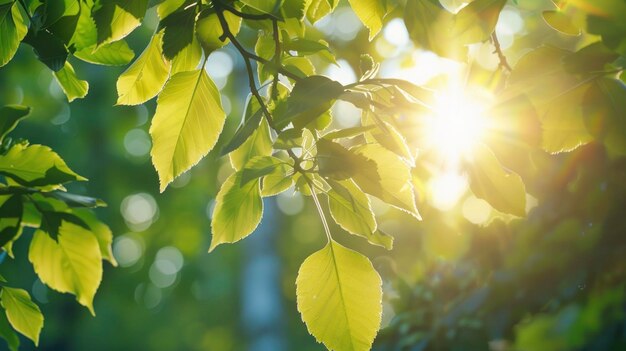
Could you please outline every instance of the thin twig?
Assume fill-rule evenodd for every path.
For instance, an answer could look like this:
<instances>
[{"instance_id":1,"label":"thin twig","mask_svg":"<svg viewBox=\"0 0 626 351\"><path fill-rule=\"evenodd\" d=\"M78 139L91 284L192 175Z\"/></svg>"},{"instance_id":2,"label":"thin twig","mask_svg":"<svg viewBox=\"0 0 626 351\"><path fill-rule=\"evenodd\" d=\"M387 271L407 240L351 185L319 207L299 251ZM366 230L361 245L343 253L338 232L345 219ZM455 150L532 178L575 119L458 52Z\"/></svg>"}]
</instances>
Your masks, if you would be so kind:
<instances>
[{"instance_id":1,"label":"thin twig","mask_svg":"<svg viewBox=\"0 0 626 351\"><path fill-rule=\"evenodd\" d=\"M502 50L497 36L495 31L494 31L491 36L492 41L495 49L493 53L498 55L499 63L499 68L502 68L510 72L512 71L512 69L507 60L507 59Z\"/></svg>"},{"instance_id":2,"label":"thin twig","mask_svg":"<svg viewBox=\"0 0 626 351\"><path fill-rule=\"evenodd\" d=\"M271 14L255 14L245 13L228 4L222 1L218 0L215 2L219 2L219 6L225 10L226 10L241 18L251 20L278 20L278 18Z\"/></svg>"},{"instance_id":3,"label":"thin twig","mask_svg":"<svg viewBox=\"0 0 626 351\"><path fill-rule=\"evenodd\" d=\"M282 52L280 39L279 35L279 31L278 24L276 20L272 20L273 30L273 34L275 45L274 63L278 66L281 64L281 52ZM279 76L277 71L274 75L273 84L271 94L273 100L277 100L278 96L278 88Z\"/></svg>"}]
</instances>

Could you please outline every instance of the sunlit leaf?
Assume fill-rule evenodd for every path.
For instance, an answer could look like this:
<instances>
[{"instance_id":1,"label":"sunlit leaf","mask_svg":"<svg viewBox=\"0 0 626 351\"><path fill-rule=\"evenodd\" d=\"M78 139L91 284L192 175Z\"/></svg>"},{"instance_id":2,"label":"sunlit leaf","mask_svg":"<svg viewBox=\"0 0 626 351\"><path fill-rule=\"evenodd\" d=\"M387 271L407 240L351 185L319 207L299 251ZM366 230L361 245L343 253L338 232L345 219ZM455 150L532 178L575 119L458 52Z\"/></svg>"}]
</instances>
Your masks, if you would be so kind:
<instances>
[{"instance_id":1,"label":"sunlit leaf","mask_svg":"<svg viewBox=\"0 0 626 351\"><path fill-rule=\"evenodd\" d=\"M125 40L121 40L111 43L102 45L96 48L95 45L87 47L79 51L74 52L74 56L86 62L96 64L116 66L125 65L132 61L135 55L128 45Z\"/></svg>"},{"instance_id":2,"label":"sunlit leaf","mask_svg":"<svg viewBox=\"0 0 626 351\"><path fill-rule=\"evenodd\" d=\"M586 91L583 99L584 123L591 134L595 136L598 140L602 140L608 149L612 152L621 155L626 155L626 85L622 82L614 79L606 78L602 78L595 81L591 88Z\"/></svg>"},{"instance_id":3,"label":"sunlit leaf","mask_svg":"<svg viewBox=\"0 0 626 351\"><path fill-rule=\"evenodd\" d=\"M192 42L181 50L174 58L172 62L171 74L173 75L179 72L187 71L191 71L197 69L200 63L202 56L202 49L195 35L192 38Z\"/></svg>"},{"instance_id":4,"label":"sunlit leaf","mask_svg":"<svg viewBox=\"0 0 626 351\"><path fill-rule=\"evenodd\" d=\"M263 177L261 195L264 197L274 196L283 192L290 188L293 184L293 166L285 162L283 162L273 169L271 173Z\"/></svg>"},{"instance_id":5,"label":"sunlit leaf","mask_svg":"<svg viewBox=\"0 0 626 351\"><path fill-rule=\"evenodd\" d=\"M170 67L170 63L163 57L161 49L161 41L163 34L161 33L153 36L150 42L144 51L126 71L121 74L117 81L117 87L118 97L117 104L124 105L135 105L140 104L154 97L160 92L168 78Z\"/></svg>"},{"instance_id":6,"label":"sunlit leaf","mask_svg":"<svg viewBox=\"0 0 626 351\"><path fill-rule=\"evenodd\" d=\"M269 156L272 152L272 140L270 136L270 132L269 127L266 121L262 120L259 126L239 148L229 154L231 164L236 170L240 170L248 161L257 156Z\"/></svg>"},{"instance_id":7,"label":"sunlit leaf","mask_svg":"<svg viewBox=\"0 0 626 351\"><path fill-rule=\"evenodd\" d=\"M2 306L6 311L6 315L8 320L15 330L21 333L33 341L38 346L39 336L44 322L44 318L38 306L32 301L30 296L26 290L8 287L4 286L2 289L0 298Z\"/></svg>"},{"instance_id":8,"label":"sunlit leaf","mask_svg":"<svg viewBox=\"0 0 626 351\"><path fill-rule=\"evenodd\" d=\"M150 129L153 145L151 152L152 161L159 175L160 183L160 190L163 191L172 180L189 169L202 159L214 146L223 128L226 116L222 108L221 97L218 89L208 75L204 69L186 72L179 72L170 79L159 96L157 103L157 108Z\"/></svg>"},{"instance_id":9,"label":"sunlit leaf","mask_svg":"<svg viewBox=\"0 0 626 351\"><path fill-rule=\"evenodd\" d=\"M376 36L383 26L383 19L387 12L386 5L386 0L349 0L350 5L360 20L369 30L369 39L371 40Z\"/></svg>"},{"instance_id":10,"label":"sunlit leaf","mask_svg":"<svg viewBox=\"0 0 626 351\"><path fill-rule=\"evenodd\" d=\"M377 197L387 203L412 215L417 219L421 219L415 203L415 196L411 179L410 167L395 154L379 145L363 145L352 149L355 153L363 156L370 160L374 161L377 166L375 170L369 170L365 172L358 172L353 178L359 187L365 192Z\"/></svg>"},{"instance_id":11,"label":"sunlit leaf","mask_svg":"<svg viewBox=\"0 0 626 351\"><path fill-rule=\"evenodd\" d=\"M192 44L194 35L196 12L196 6L192 6L182 10L174 12L161 20L159 27L164 31L163 40L162 39L163 45L162 47L164 56L169 60L171 60L185 48Z\"/></svg>"},{"instance_id":12,"label":"sunlit leaf","mask_svg":"<svg viewBox=\"0 0 626 351\"><path fill-rule=\"evenodd\" d=\"M60 70L54 73L54 75L66 96L69 102L71 102L76 99L85 97L87 94L89 89L89 85L87 81L81 80L77 77L75 72L72 66L69 62L65 62L64 67Z\"/></svg>"},{"instance_id":13,"label":"sunlit leaf","mask_svg":"<svg viewBox=\"0 0 626 351\"><path fill-rule=\"evenodd\" d=\"M102 257L97 239L90 231L80 226L64 221L61 226L58 241L53 240L48 234L40 230L36 231L31 242L29 253L29 259L41 281L54 290L64 293L71 293L76 295L78 302L89 309L91 313L95 314L93 308L93 299L102 277Z\"/></svg>"},{"instance_id":14,"label":"sunlit leaf","mask_svg":"<svg viewBox=\"0 0 626 351\"><path fill-rule=\"evenodd\" d=\"M93 16L97 29L97 41L98 45L116 41L125 37L141 24L141 20L144 16L147 9L148 0L110 0L108 1L99 1L99 7L94 8Z\"/></svg>"},{"instance_id":15,"label":"sunlit leaf","mask_svg":"<svg viewBox=\"0 0 626 351\"><path fill-rule=\"evenodd\" d=\"M312 23L316 22L324 17L334 11L339 2L338 0L312 0L308 8L306 16L308 20Z\"/></svg>"},{"instance_id":16,"label":"sunlit leaf","mask_svg":"<svg viewBox=\"0 0 626 351\"><path fill-rule=\"evenodd\" d=\"M300 267L296 282L297 306L310 333L330 350L369 350L380 326L382 313L382 298L381 279L369 260L365 256L346 248L334 241L330 241L322 250L316 252L307 258Z\"/></svg>"},{"instance_id":17,"label":"sunlit leaf","mask_svg":"<svg viewBox=\"0 0 626 351\"><path fill-rule=\"evenodd\" d=\"M213 235L210 247L209 252L213 251L218 245L225 243L234 243L246 237L251 234L261 221L263 210L263 201L261 197L260 190L259 180L251 181L242 186L241 178L242 172L236 172L229 177L223 184L216 198L216 206L213 214L212 225L212 231Z\"/></svg>"},{"instance_id":18,"label":"sunlit leaf","mask_svg":"<svg viewBox=\"0 0 626 351\"><path fill-rule=\"evenodd\" d=\"M220 21L213 9L205 9L199 15L196 24L196 34L199 41L207 54L228 44L231 41L228 39L223 42L220 38L223 33ZM232 34L237 35L241 26L241 18L229 12L224 12L224 17Z\"/></svg>"},{"instance_id":19,"label":"sunlit leaf","mask_svg":"<svg viewBox=\"0 0 626 351\"><path fill-rule=\"evenodd\" d=\"M526 197L525 186L521 178L516 174L512 172L508 172L504 169L491 150L482 145L477 145L473 154L473 158L469 166L470 184L470 188L476 197L483 199L498 211L511 214L518 216L524 216L526 212Z\"/></svg>"},{"instance_id":20,"label":"sunlit leaf","mask_svg":"<svg viewBox=\"0 0 626 351\"><path fill-rule=\"evenodd\" d=\"M98 219L93 212L85 209L74 209L72 212L88 225L90 230L95 236L98 242L102 258L103 259L109 261L113 266L117 266L117 262L113 254L112 249L113 235L109 227Z\"/></svg>"},{"instance_id":21,"label":"sunlit leaf","mask_svg":"<svg viewBox=\"0 0 626 351\"><path fill-rule=\"evenodd\" d=\"M20 43L27 33L27 28L19 9L19 5L16 0L15 2L10 2L0 5L0 67L8 63L13 57L18 48Z\"/></svg>"},{"instance_id":22,"label":"sunlit leaf","mask_svg":"<svg viewBox=\"0 0 626 351\"><path fill-rule=\"evenodd\" d=\"M72 171L58 155L47 146L37 145L32 145L28 146L21 144L16 144L10 149L6 155L0 157L0 174L10 178L22 185L32 187L54 188L59 184L76 180L87 180Z\"/></svg>"},{"instance_id":23,"label":"sunlit leaf","mask_svg":"<svg viewBox=\"0 0 626 351\"><path fill-rule=\"evenodd\" d=\"M393 244L393 237L387 235L378 230L376 221L371 206L369 198L350 179L343 181L328 181L332 189L327 193L329 204L329 209L333 218L342 228L350 233L363 237L373 244L385 247L387 249L391 249Z\"/></svg>"},{"instance_id":24,"label":"sunlit leaf","mask_svg":"<svg viewBox=\"0 0 626 351\"><path fill-rule=\"evenodd\" d=\"M554 29L564 34L573 36L577 36L581 34L581 30L573 23L571 18L566 14L558 10L546 10L548 11L543 11L542 16L548 25Z\"/></svg>"}]
</instances>

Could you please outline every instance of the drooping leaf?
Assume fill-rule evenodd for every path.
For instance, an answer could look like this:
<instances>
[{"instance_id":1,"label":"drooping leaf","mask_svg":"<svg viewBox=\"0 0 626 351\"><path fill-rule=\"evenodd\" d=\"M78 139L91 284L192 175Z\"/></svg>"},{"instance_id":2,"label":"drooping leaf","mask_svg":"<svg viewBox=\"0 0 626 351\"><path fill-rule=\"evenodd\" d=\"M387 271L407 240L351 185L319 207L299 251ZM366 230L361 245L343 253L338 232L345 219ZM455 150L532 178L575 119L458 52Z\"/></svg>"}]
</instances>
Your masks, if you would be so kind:
<instances>
[{"instance_id":1,"label":"drooping leaf","mask_svg":"<svg viewBox=\"0 0 626 351\"><path fill-rule=\"evenodd\" d=\"M194 71L180 72L173 76L165 86L157 101L157 108L150 129L153 145L151 152L152 161L159 175L161 192L175 178L189 169L203 158L214 146L223 128L226 116L222 108L221 97L219 91L204 69Z\"/></svg>"},{"instance_id":2,"label":"drooping leaf","mask_svg":"<svg viewBox=\"0 0 626 351\"><path fill-rule=\"evenodd\" d=\"M228 44L231 41L228 39L223 41L219 38L222 36L223 32L218 16L213 9L205 9L199 15L196 24L196 34L200 43L206 52L208 54ZM229 29L233 35L237 35L241 26L241 18L229 12L224 12L223 14Z\"/></svg>"},{"instance_id":3,"label":"drooping leaf","mask_svg":"<svg viewBox=\"0 0 626 351\"><path fill-rule=\"evenodd\" d=\"M415 203L415 196L411 178L410 167L395 154L379 145L372 144L370 145L364 145L353 148L352 151L374 162L377 166L375 170L369 170L358 172L353 178L359 187L364 191L401 210L405 211L418 219L421 219Z\"/></svg>"},{"instance_id":4,"label":"drooping leaf","mask_svg":"<svg viewBox=\"0 0 626 351\"><path fill-rule=\"evenodd\" d=\"M286 101L287 105L286 111L282 114L275 117L275 123L278 128L283 129L292 121L296 127L301 128L309 123L329 109L334 101L344 92L344 87L339 83L323 76L310 76L296 83L293 90Z\"/></svg>"},{"instance_id":5,"label":"drooping leaf","mask_svg":"<svg viewBox=\"0 0 626 351\"><path fill-rule=\"evenodd\" d=\"M407 1L404 14L404 20L411 38L416 45L426 50L430 50L440 56L460 60L464 60L467 55L467 50L454 34L453 30L454 24L454 15L441 6L439 0L414 0L412 1Z\"/></svg>"},{"instance_id":6,"label":"drooping leaf","mask_svg":"<svg viewBox=\"0 0 626 351\"><path fill-rule=\"evenodd\" d=\"M125 40L121 40L106 44L96 47L95 45L87 47L81 50L74 52L74 56L86 62L103 65L118 66L125 65L132 61L135 55L134 53Z\"/></svg>"},{"instance_id":7,"label":"drooping leaf","mask_svg":"<svg viewBox=\"0 0 626 351\"><path fill-rule=\"evenodd\" d=\"M241 187L252 181L263 177L272 173L277 167L283 163L280 159L270 156L256 156L248 161L245 165L241 170Z\"/></svg>"},{"instance_id":8,"label":"drooping leaf","mask_svg":"<svg viewBox=\"0 0 626 351\"><path fill-rule=\"evenodd\" d=\"M526 197L525 186L520 176L512 172L506 172L491 150L483 145L477 145L473 155L473 159L469 166L470 187L475 196L485 200L494 208L499 211L519 216L524 216L526 212Z\"/></svg>"},{"instance_id":9,"label":"drooping leaf","mask_svg":"<svg viewBox=\"0 0 626 351\"><path fill-rule=\"evenodd\" d=\"M507 0L475 0L460 10L455 17L454 32L460 42L467 44L474 43L487 40L494 31L501 11Z\"/></svg>"},{"instance_id":10,"label":"drooping leaf","mask_svg":"<svg viewBox=\"0 0 626 351\"><path fill-rule=\"evenodd\" d=\"M332 141L323 138L318 140L316 144L317 150L317 155L316 157L319 168L319 174L324 177L327 177L339 180L343 180L354 176L363 172L376 172L376 163L363 156L345 148L341 145Z\"/></svg>"},{"instance_id":11,"label":"drooping leaf","mask_svg":"<svg viewBox=\"0 0 626 351\"><path fill-rule=\"evenodd\" d=\"M241 170L248 161L257 156L269 156L272 152L272 141L268 124L265 120L262 120L259 126L239 148L229 154L230 161L234 169Z\"/></svg>"},{"instance_id":12,"label":"drooping leaf","mask_svg":"<svg viewBox=\"0 0 626 351\"><path fill-rule=\"evenodd\" d=\"M13 328L33 341L38 346L39 336L44 322L44 318L38 306L32 301L28 292L22 289L13 288L4 286L2 289L0 298L2 306L6 311L7 318Z\"/></svg>"},{"instance_id":13,"label":"drooping leaf","mask_svg":"<svg viewBox=\"0 0 626 351\"><path fill-rule=\"evenodd\" d=\"M361 351L369 350L380 326L382 311L382 280L366 257L331 240L322 250L316 252L307 258L300 267L296 282L296 293L298 309L311 334L330 350Z\"/></svg>"},{"instance_id":14,"label":"drooping leaf","mask_svg":"<svg viewBox=\"0 0 626 351\"><path fill-rule=\"evenodd\" d=\"M248 140L255 130L257 130L263 116L263 111L254 97L250 95L244 111L242 122L232 138L221 151L221 157L239 148L244 142Z\"/></svg>"},{"instance_id":15,"label":"drooping leaf","mask_svg":"<svg viewBox=\"0 0 626 351\"><path fill-rule=\"evenodd\" d=\"M283 192L290 188L293 184L293 174L294 176L293 166L287 162L283 162L273 169L273 171L267 175L263 177L262 182L262 186L261 195L264 197L274 196Z\"/></svg>"},{"instance_id":16,"label":"drooping leaf","mask_svg":"<svg viewBox=\"0 0 626 351\"><path fill-rule=\"evenodd\" d=\"M386 5L386 0L349 0L350 5L360 20L369 30L369 40L371 41L378 33L382 29L383 23L383 19L387 12Z\"/></svg>"},{"instance_id":17,"label":"drooping leaf","mask_svg":"<svg viewBox=\"0 0 626 351\"><path fill-rule=\"evenodd\" d=\"M242 172L236 172L226 179L216 197L216 205L213 216L212 223L212 231L213 235L210 247L209 252L213 251L218 245L225 243L234 243L250 235L256 228L261 220L263 212L263 203L260 192L259 180L251 181L242 186Z\"/></svg>"},{"instance_id":18,"label":"drooping leaf","mask_svg":"<svg viewBox=\"0 0 626 351\"><path fill-rule=\"evenodd\" d=\"M89 86L88 82L84 80L80 80L76 75L75 71L70 63L66 61L64 66L61 70L54 72L54 75L66 96L69 102L71 102L78 98L82 98L86 96L88 92Z\"/></svg>"},{"instance_id":19,"label":"drooping leaf","mask_svg":"<svg viewBox=\"0 0 626 351\"><path fill-rule=\"evenodd\" d=\"M46 233L40 230L36 231L30 244L29 259L41 281L51 288L62 293L71 293L75 295L79 303L89 309L91 313L95 314L93 308L93 299L102 278L102 258L100 248L97 240L93 233L83 227L64 221L60 228L57 242Z\"/></svg>"},{"instance_id":20,"label":"drooping leaf","mask_svg":"<svg viewBox=\"0 0 626 351\"><path fill-rule=\"evenodd\" d=\"M30 107L18 105L9 105L0 107L0 144L5 136L15 128L19 122L27 116L30 112Z\"/></svg>"},{"instance_id":21,"label":"drooping leaf","mask_svg":"<svg viewBox=\"0 0 626 351\"><path fill-rule=\"evenodd\" d=\"M27 28L21 15L17 1L0 4L0 67L6 65L13 57L18 48L21 41L23 40L27 33Z\"/></svg>"},{"instance_id":22,"label":"drooping leaf","mask_svg":"<svg viewBox=\"0 0 626 351\"><path fill-rule=\"evenodd\" d=\"M100 5L95 7L92 15L97 28L97 44L100 45L122 39L132 32L136 28L140 25L147 9L148 0L110 0L108 1L101 1L97 3Z\"/></svg>"},{"instance_id":23,"label":"drooping leaf","mask_svg":"<svg viewBox=\"0 0 626 351\"><path fill-rule=\"evenodd\" d=\"M161 41L163 34L160 33L153 36L150 42L146 48L133 64L124 72L120 76L117 81L117 87L118 97L117 104L122 105L135 105L143 103L157 95L160 92L168 78L170 67L170 63L163 57L161 49Z\"/></svg>"},{"instance_id":24,"label":"drooping leaf","mask_svg":"<svg viewBox=\"0 0 626 351\"><path fill-rule=\"evenodd\" d=\"M37 145L32 145L28 146L21 144L16 144L10 149L6 155L0 157L0 174L12 179L21 185L31 187L41 187L45 189L52 189L63 183L78 180L87 180L72 171L58 155L47 146Z\"/></svg>"},{"instance_id":25,"label":"drooping leaf","mask_svg":"<svg viewBox=\"0 0 626 351\"><path fill-rule=\"evenodd\" d=\"M376 221L371 206L369 198L363 193L353 181L349 180L343 181L328 181L332 189L327 193L329 204L329 210L334 220L345 230L352 234L363 237L368 240L371 244L382 246L390 250L393 244L393 237L387 235L378 230Z\"/></svg>"}]
</instances>

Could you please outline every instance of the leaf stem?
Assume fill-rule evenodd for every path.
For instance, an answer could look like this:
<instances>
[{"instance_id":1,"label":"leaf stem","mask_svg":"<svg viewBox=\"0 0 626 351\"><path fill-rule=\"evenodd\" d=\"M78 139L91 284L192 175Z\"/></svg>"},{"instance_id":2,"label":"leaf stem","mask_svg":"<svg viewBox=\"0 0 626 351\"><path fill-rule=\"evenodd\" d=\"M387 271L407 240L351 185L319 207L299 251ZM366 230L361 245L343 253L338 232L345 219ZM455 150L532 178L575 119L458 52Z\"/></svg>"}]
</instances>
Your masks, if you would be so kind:
<instances>
[{"instance_id":1,"label":"leaf stem","mask_svg":"<svg viewBox=\"0 0 626 351\"><path fill-rule=\"evenodd\" d=\"M327 220L324 213L316 193L315 188L311 179L310 180L306 174L301 175L305 178L309 186L310 191L315 204L319 214L329 243L332 241L332 235L331 235Z\"/></svg>"},{"instance_id":2,"label":"leaf stem","mask_svg":"<svg viewBox=\"0 0 626 351\"><path fill-rule=\"evenodd\" d=\"M275 45L274 63L279 66L281 62L281 52L282 52L280 39L279 35L279 31L278 24L276 20L272 20L273 30L273 34ZM277 100L278 96L278 88L279 76L277 71L274 75L272 90L271 92L273 100Z\"/></svg>"},{"instance_id":3,"label":"leaf stem","mask_svg":"<svg viewBox=\"0 0 626 351\"><path fill-rule=\"evenodd\" d=\"M496 33L495 29L491 36L492 41L494 45L494 53L498 55L499 63L499 68L502 68L510 72L512 71L512 69L507 60L507 59L502 50Z\"/></svg>"}]
</instances>

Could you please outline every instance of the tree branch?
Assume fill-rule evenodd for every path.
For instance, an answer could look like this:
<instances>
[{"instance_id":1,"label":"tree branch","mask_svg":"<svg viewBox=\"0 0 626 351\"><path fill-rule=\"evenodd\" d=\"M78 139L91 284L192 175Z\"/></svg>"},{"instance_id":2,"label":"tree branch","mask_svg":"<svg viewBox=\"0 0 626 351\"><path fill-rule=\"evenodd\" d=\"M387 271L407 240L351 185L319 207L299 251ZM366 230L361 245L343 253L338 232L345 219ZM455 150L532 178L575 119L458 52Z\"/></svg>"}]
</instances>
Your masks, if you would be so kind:
<instances>
[{"instance_id":1,"label":"tree branch","mask_svg":"<svg viewBox=\"0 0 626 351\"><path fill-rule=\"evenodd\" d=\"M506 57L502 51L498 38L495 31L494 31L491 36L492 41L495 49L493 53L498 55L499 61L499 68L502 68L510 72L512 71L512 69L510 65L509 65Z\"/></svg>"}]
</instances>

